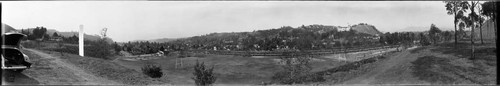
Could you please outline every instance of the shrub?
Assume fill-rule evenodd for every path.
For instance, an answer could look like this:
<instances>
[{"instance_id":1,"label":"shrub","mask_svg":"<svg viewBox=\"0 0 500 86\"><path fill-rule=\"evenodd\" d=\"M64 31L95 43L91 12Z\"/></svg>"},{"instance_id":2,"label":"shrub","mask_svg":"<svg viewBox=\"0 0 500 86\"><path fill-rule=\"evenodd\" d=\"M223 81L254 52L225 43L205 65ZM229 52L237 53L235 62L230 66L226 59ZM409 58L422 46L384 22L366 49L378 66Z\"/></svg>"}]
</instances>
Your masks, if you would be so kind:
<instances>
[{"instance_id":1,"label":"shrub","mask_svg":"<svg viewBox=\"0 0 500 86\"><path fill-rule=\"evenodd\" d=\"M283 69L285 70L275 73L272 77L273 82L275 82L283 84L297 84L307 82L317 81L321 81L322 77L314 77L311 75L315 75L310 72L312 68L309 63L314 56L309 53L305 52L282 52L283 56L279 58L283 61L281 62L284 63Z\"/></svg>"},{"instance_id":2,"label":"shrub","mask_svg":"<svg viewBox=\"0 0 500 86\"><path fill-rule=\"evenodd\" d=\"M163 72L161 70L160 66L151 64L148 64L146 65L141 68L143 73L153 78L159 78L163 76Z\"/></svg>"},{"instance_id":3,"label":"shrub","mask_svg":"<svg viewBox=\"0 0 500 86\"><path fill-rule=\"evenodd\" d=\"M109 57L114 53L109 50L112 50L112 48L109 43L108 43L103 39L95 41L89 41L87 42L91 45L89 46L85 46L84 50L85 56L90 56L98 58L106 59L110 59L107 57Z\"/></svg>"},{"instance_id":4,"label":"shrub","mask_svg":"<svg viewBox=\"0 0 500 86\"><path fill-rule=\"evenodd\" d=\"M198 86L204 86L213 84L216 80L216 76L215 78L213 71L214 67L208 68L207 69L204 63L199 63L197 60L195 67L194 65L194 70L193 74L195 77L191 78L196 82L194 83Z\"/></svg>"}]
</instances>

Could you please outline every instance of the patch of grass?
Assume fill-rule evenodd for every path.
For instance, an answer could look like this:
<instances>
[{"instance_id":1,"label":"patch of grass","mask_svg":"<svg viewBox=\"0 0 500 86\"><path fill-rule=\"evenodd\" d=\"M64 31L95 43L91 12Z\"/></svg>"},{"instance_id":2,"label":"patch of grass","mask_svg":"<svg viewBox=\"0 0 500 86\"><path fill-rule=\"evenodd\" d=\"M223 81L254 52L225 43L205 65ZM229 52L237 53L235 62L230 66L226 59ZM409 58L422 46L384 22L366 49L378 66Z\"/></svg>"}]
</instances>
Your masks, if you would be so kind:
<instances>
[{"instance_id":1,"label":"patch of grass","mask_svg":"<svg viewBox=\"0 0 500 86\"><path fill-rule=\"evenodd\" d=\"M361 60L356 62L348 63L344 65L326 70L313 73L311 73L301 76L297 76L297 77L292 79L291 81L294 81L302 83L317 82L322 82L326 81L325 77L323 76L328 75L330 75L339 72L345 72L358 69L359 68L363 65L366 64L372 63L377 61L380 60L386 59L386 57L382 56L378 56L376 57L370 58ZM334 80L338 80L341 78L345 78L343 77L330 77ZM283 74L290 74L288 73L282 73ZM277 74L281 74L281 73L277 73Z\"/></svg>"},{"instance_id":2,"label":"patch of grass","mask_svg":"<svg viewBox=\"0 0 500 86\"><path fill-rule=\"evenodd\" d=\"M443 58L432 56L423 56L425 57L420 57L420 58L413 62L412 61L413 67L412 66L413 71L412 74L421 80L433 83L444 84L459 83L461 79L469 81L473 83L478 84L488 83L488 81L482 81L481 77L485 77L490 75L490 74L486 72L484 68L470 67L465 67L453 65L449 63L450 59Z\"/></svg>"},{"instance_id":3,"label":"patch of grass","mask_svg":"<svg viewBox=\"0 0 500 86\"><path fill-rule=\"evenodd\" d=\"M414 53L416 53L422 50L426 49L426 47L420 47L413 49L409 51L409 52L413 54Z\"/></svg>"},{"instance_id":4,"label":"patch of grass","mask_svg":"<svg viewBox=\"0 0 500 86\"><path fill-rule=\"evenodd\" d=\"M158 79L154 79L147 76L135 70L126 68L118 64L111 62L112 61L97 58L89 57L81 57L77 55L73 54L68 54L66 53L65 55L60 57L60 58L64 59L89 72L94 75L102 77L115 81L130 85L141 85L158 84L162 84L166 82L167 81L158 81ZM59 56L59 54L51 54L54 56Z\"/></svg>"},{"instance_id":5,"label":"patch of grass","mask_svg":"<svg viewBox=\"0 0 500 86\"><path fill-rule=\"evenodd\" d=\"M432 67L433 69L435 65L442 65L450 61L447 59L431 56L423 56L425 57L420 57L420 58L413 62L411 62L413 65L412 70L413 68L413 70L412 74L421 80L433 83L450 83L454 81L455 81L455 79L451 77L446 76L440 73L432 71Z\"/></svg>"},{"instance_id":6,"label":"patch of grass","mask_svg":"<svg viewBox=\"0 0 500 86\"><path fill-rule=\"evenodd\" d=\"M468 58L471 57L471 47L470 43L463 43L459 42L456 46L456 48L454 43L445 43L434 46L438 48L432 49L430 50L433 52L440 52L444 54L449 54L454 55L458 57L464 58ZM495 58L482 58L485 56L492 55L496 55L496 47L491 46L486 44L484 45L479 44L475 44L475 53L474 51L475 57L479 57L474 59L490 60L497 59Z\"/></svg>"},{"instance_id":7,"label":"patch of grass","mask_svg":"<svg viewBox=\"0 0 500 86\"><path fill-rule=\"evenodd\" d=\"M449 43L447 44L443 44L436 46L438 48L432 49L430 50L433 52L440 52L444 54L449 54L453 55L457 57L464 58L468 58L471 60L476 61L484 61L484 63L490 66L493 66L497 64L496 59L497 61L496 51L496 47L486 44L485 45L477 44L476 43L475 53L474 51L475 56L474 58L470 58L471 57L471 53L470 44L464 43L460 43L456 46L459 46L455 48L453 43Z\"/></svg>"},{"instance_id":8,"label":"patch of grass","mask_svg":"<svg viewBox=\"0 0 500 86\"><path fill-rule=\"evenodd\" d=\"M348 71L356 69L360 67L364 64L372 63L377 61L378 60L387 58L383 56L378 56L376 57L370 58L361 60L356 62L349 63L338 67L334 68L319 72L317 72L319 75L330 74L337 72Z\"/></svg>"},{"instance_id":9,"label":"patch of grass","mask_svg":"<svg viewBox=\"0 0 500 86\"><path fill-rule=\"evenodd\" d=\"M46 46L38 42L32 41L22 41L21 44L23 47L28 48L35 48L44 47Z\"/></svg>"}]
</instances>

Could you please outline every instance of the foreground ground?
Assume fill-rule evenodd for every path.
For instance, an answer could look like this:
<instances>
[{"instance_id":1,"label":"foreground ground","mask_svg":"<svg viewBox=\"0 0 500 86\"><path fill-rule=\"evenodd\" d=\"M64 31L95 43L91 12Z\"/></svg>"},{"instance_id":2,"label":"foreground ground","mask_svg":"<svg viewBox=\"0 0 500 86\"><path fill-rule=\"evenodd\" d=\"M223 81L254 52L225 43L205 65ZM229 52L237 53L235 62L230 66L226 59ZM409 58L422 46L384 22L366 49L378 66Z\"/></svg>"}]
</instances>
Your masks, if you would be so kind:
<instances>
[{"instance_id":1,"label":"foreground ground","mask_svg":"<svg viewBox=\"0 0 500 86\"><path fill-rule=\"evenodd\" d=\"M166 81L158 81L154 79L148 77L139 72L126 68L117 64L115 64L110 61L101 59L97 59L92 57L81 57L77 55L57 52L50 51L46 51L34 49L24 49L23 52L29 56L34 63L32 68L26 70L21 73L17 73L14 82L6 82L6 84L23 85L137 85L160 84L165 84ZM16 74L14 73L7 73L10 74Z\"/></svg>"},{"instance_id":2,"label":"foreground ground","mask_svg":"<svg viewBox=\"0 0 500 86\"><path fill-rule=\"evenodd\" d=\"M82 69L73 65L75 64L68 63L64 61L58 57L36 50L32 49L23 49L24 53L28 55L34 63L32 68L20 73L9 72L8 74L17 74L16 78L14 78L14 82L5 82L12 84L29 84L34 85L38 84L53 85L72 84L70 85L100 85L121 84L114 81L108 80L101 77L93 76L95 75L87 73ZM23 79L27 79L32 82L27 82Z\"/></svg>"}]
</instances>

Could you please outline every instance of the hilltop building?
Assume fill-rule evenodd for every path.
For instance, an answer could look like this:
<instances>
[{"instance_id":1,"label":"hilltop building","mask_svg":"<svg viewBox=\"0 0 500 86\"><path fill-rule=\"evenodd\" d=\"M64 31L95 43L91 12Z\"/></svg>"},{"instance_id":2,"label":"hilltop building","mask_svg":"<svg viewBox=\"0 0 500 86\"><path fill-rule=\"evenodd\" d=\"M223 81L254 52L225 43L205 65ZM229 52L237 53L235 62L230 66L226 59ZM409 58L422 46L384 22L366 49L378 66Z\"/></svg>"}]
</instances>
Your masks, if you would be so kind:
<instances>
[{"instance_id":1,"label":"hilltop building","mask_svg":"<svg viewBox=\"0 0 500 86\"><path fill-rule=\"evenodd\" d=\"M339 32L340 31L349 31L351 29L349 25L348 27L337 26Z\"/></svg>"}]
</instances>

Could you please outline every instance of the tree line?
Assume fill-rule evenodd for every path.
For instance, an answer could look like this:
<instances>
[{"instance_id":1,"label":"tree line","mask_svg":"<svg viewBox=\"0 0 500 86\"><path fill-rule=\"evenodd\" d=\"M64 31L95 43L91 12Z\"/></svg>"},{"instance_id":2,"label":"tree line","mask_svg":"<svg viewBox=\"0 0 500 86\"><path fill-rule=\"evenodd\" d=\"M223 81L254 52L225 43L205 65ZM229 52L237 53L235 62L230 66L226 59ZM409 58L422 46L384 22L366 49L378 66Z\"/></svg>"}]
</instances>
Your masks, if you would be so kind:
<instances>
[{"instance_id":1,"label":"tree line","mask_svg":"<svg viewBox=\"0 0 500 86\"><path fill-rule=\"evenodd\" d=\"M455 48L458 42L458 39L457 34L458 36L459 32L457 32L457 23L459 27L459 29L464 29L464 27L470 28L471 30L471 35L470 39L471 45L471 58L474 58L474 47L475 39L474 34L475 28L479 28L481 44L484 44L481 27L483 23L485 23L485 19L490 19L496 22L496 18L498 14L497 12L497 8L498 2L496 1L490 1L482 3L478 1L444 1L448 16L449 15L453 15L454 17L455 34L455 44ZM496 35L496 24L494 28L495 32L495 37ZM495 39L496 43L497 39Z\"/></svg>"}]
</instances>

